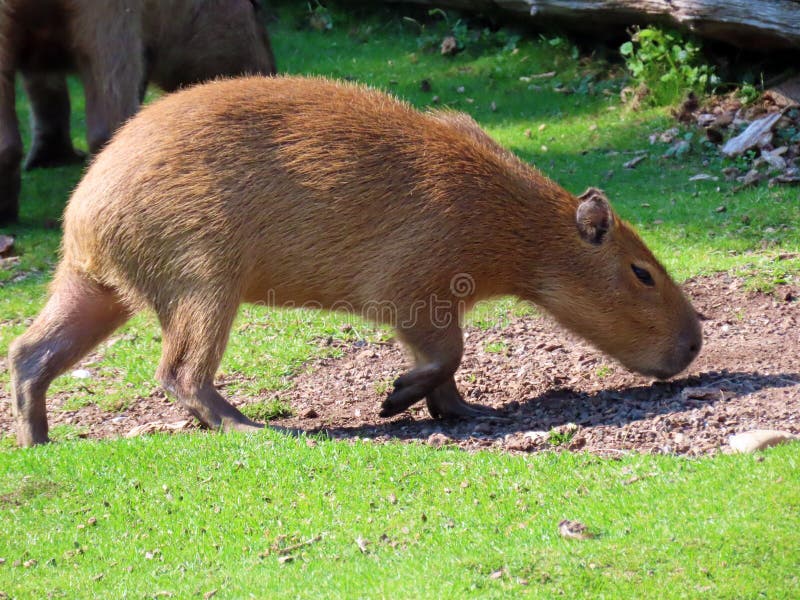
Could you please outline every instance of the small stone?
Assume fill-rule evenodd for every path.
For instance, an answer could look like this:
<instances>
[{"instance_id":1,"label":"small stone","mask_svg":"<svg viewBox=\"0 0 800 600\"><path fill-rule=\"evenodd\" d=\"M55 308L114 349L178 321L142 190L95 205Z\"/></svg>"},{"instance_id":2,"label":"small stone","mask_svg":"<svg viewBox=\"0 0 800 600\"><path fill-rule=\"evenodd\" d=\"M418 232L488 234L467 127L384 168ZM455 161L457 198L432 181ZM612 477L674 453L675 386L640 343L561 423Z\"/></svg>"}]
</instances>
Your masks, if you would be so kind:
<instances>
[{"instance_id":1,"label":"small stone","mask_svg":"<svg viewBox=\"0 0 800 600\"><path fill-rule=\"evenodd\" d=\"M427 438L426 443L432 447L439 448L449 443L450 439L442 433L433 433Z\"/></svg>"},{"instance_id":2,"label":"small stone","mask_svg":"<svg viewBox=\"0 0 800 600\"><path fill-rule=\"evenodd\" d=\"M92 376L91 372L85 369L77 369L71 372L71 376L76 379L88 379Z\"/></svg>"}]
</instances>

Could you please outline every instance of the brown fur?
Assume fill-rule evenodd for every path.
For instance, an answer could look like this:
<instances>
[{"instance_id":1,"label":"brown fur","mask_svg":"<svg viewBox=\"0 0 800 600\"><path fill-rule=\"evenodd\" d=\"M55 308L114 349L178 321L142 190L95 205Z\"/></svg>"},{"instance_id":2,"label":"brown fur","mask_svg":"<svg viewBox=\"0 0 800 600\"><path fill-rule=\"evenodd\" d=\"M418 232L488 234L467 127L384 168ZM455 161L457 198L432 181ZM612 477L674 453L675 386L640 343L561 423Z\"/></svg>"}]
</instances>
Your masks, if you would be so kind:
<instances>
[{"instance_id":1,"label":"brown fur","mask_svg":"<svg viewBox=\"0 0 800 600\"><path fill-rule=\"evenodd\" d=\"M702 342L698 320L689 302L631 228L615 216L602 193L592 189L578 199L494 143L469 116L453 113L421 113L381 92L325 80L282 77L220 81L193 88L155 102L127 124L95 161L73 195L65 213L63 251L48 304L29 330L12 344L9 358L20 445L46 441L45 391L50 381L137 310L153 308L163 329L163 355L156 377L209 427L248 428L255 426L219 396L212 384L238 306L244 301L345 308L392 325L414 356L417 367L399 378L383 406L383 416L393 415L425 397L432 416L470 416L484 411L461 400L453 377L462 357L461 315L479 300L510 293L537 303L631 369L664 378L679 372L694 358ZM638 279L631 264L651 273L652 287Z\"/></svg>"},{"instance_id":2,"label":"brown fur","mask_svg":"<svg viewBox=\"0 0 800 600\"><path fill-rule=\"evenodd\" d=\"M122 123L137 111L148 80L169 92L183 86L225 75L275 73L275 64L267 34L255 12L255 4L250 0L3 0L0 4L0 222L17 218L22 146L15 110L14 74L19 70L31 106L33 138L25 169L82 161L84 157L73 149L70 133L70 107L64 73L77 71L85 88L88 145L96 153Z\"/></svg>"}]
</instances>

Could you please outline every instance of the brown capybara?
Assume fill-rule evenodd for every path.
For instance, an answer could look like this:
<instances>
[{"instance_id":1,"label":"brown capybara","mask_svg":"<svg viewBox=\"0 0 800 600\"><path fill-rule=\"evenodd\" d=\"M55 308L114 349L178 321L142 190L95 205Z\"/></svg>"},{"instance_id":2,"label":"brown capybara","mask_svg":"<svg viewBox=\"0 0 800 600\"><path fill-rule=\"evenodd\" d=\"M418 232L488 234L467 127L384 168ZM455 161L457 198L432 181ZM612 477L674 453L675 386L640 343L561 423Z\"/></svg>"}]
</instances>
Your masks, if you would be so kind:
<instances>
[{"instance_id":1,"label":"brown capybara","mask_svg":"<svg viewBox=\"0 0 800 600\"><path fill-rule=\"evenodd\" d=\"M239 304L256 301L276 306L311 305L349 310L392 325L415 359L416 367L399 377L383 404L381 416L395 415L425 397L432 417L481 415L487 410L464 402L453 379L463 354L461 317L476 301L508 293L534 302L630 369L664 379L684 369L700 350L701 332L695 310L631 227L617 217L599 189L575 197L492 141L469 116L450 112L422 113L382 92L323 79L261 77L212 82L162 98L124 125L90 167L65 210L62 254L47 304L32 326L11 345L9 360L19 445L47 441L45 393L50 382L142 307L155 310L163 332L163 352L156 378L208 427L245 430L257 427L214 390L213 381Z\"/></svg>"},{"instance_id":2,"label":"brown capybara","mask_svg":"<svg viewBox=\"0 0 800 600\"><path fill-rule=\"evenodd\" d=\"M224 75L275 73L275 64L267 33L257 13L255 0L3 0L0 4L0 223L17 220L22 146L15 109L15 73L19 70L30 104L32 119L32 144L25 163L26 169L72 163L84 160L73 148L70 132L70 104L65 78L66 72L77 71L85 89L88 148L93 152L99 151L119 125L137 111L148 80L169 92L182 86Z\"/></svg>"}]
</instances>

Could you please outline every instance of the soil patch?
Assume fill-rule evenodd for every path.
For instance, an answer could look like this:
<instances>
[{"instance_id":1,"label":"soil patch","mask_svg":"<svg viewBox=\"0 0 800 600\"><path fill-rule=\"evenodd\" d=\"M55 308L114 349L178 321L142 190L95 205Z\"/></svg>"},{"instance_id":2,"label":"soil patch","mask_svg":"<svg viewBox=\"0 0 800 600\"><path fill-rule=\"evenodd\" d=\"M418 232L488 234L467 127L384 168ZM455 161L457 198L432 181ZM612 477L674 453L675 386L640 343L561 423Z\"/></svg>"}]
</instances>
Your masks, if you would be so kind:
<instances>
[{"instance_id":1,"label":"soil patch","mask_svg":"<svg viewBox=\"0 0 800 600\"><path fill-rule=\"evenodd\" d=\"M635 452L697 455L726 451L729 435L752 429L781 429L800 434L800 294L796 287L782 286L771 294L745 291L742 280L728 275L690 279L684 287L704 317L704 348L688 372L671 381L659 382L630 373L547 318L517 318L507 326L488 329L467 328L465 341L466 353L456 379L467 400L496 408L501 418L443 422L430 419L423 403L390 420L378 417L380 405L395 378L409 367L407 358L400 345L354 343L343 348L343 356L312 361L293 378L293 387L280 395L291 403L295 415L271 423L310 432L325 430L334 438L422 442L434 445L455 444L468 449L491 448L522 453L555 448L587 451L605 455ZM51 427L63 423L80 426L88 437L122 436L138 427L138 431L196 429L182 408L159 393L137 400L123 412L109 413L92 404L75 411L61 411L65 398L57 395L47 402ZM10 397L5 389L0 394L0 431L11 432ZM233 397L232 402L238 406L265 399Z\"/></svg>"}]
</instances>

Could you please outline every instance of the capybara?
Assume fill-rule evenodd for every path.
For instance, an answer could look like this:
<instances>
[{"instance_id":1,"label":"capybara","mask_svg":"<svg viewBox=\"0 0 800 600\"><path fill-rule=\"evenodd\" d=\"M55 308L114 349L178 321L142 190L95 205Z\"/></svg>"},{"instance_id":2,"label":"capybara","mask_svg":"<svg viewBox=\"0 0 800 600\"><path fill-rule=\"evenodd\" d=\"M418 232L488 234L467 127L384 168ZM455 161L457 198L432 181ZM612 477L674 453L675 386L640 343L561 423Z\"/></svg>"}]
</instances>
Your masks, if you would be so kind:
<instances>
[{"instance_id":1,"label":"capybara","mask_svg":"<svg viewBox=\"0 0 800 600\"><path fill-rule=\"evenodd\" d=\"M82 154L74 150L70 133L70 103L64 74L76 70L85 89L88 146L91 152L99 151L119 125L137 111L149 80L170 93L181 86L226 75L275 73L275 63L267 33L257 10L257 0L11 0L0 1L0 223L15 221L18 216L22 146L15 109L15 73L19 70L30 105L32 120L32 143L25 164L25 169L66 164L83 160Z\"/></svg>"},{"instance_id":2,"label":"capybara","mask_svg":"<svg viewBox=\"0 0 800 600\"><path fill-rule=\"evenodd\" d=\"M576 198L491 140L469 116L452 112L421 112L381 92L318 78L258 77L213 82L182 91L153 103L124 125L93 163L66 206L61 259L46 306L28 330L11 345L9 359L18 443L26 446L47 440L45 393L51 381L141 308L154 309L162 328L163 352L156 378L206 427L245 430L260 426L246 418L217 392L212 384L239 304L256 301L274 306L309 305L350 310L391 325L415 358L415 367L398 378L382 406L381 416L392 416L424 398L433 417L474 416L487 410L464 402L453 379L463 351L461 317L476 301L508 293L536 303L630 369L664 379L684 369L700 351L701 331L695 310L643 242L612 210L602 192L593 188Z\"/></svg>"}]
</instances>

